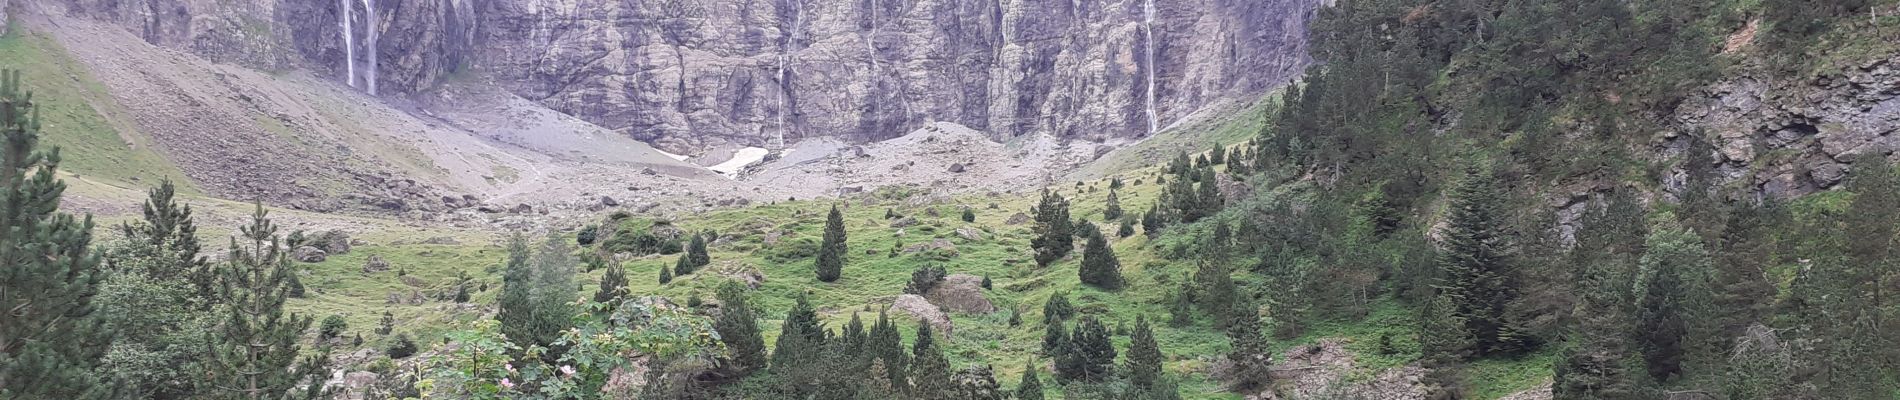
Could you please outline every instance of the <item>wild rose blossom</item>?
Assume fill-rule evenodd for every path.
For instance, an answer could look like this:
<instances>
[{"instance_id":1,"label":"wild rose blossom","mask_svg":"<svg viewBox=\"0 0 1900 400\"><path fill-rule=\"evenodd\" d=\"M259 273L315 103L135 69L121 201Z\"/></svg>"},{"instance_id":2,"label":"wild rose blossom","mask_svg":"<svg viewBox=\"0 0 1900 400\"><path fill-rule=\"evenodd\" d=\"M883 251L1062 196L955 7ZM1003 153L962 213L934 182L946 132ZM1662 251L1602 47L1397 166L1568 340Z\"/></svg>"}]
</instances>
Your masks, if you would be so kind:
<instances>
[{"instance_id":1,"label":"wild rose blossom","mask_svg":"<svg viewBox=\"0 0 1900 400\"><path fill-rule=\"evenodd\" d=\"M516 385L507 378L502 378L500 381L500 385L506 388L512 389Z\"/></svg>"},{"instance_id":2,"label":"wild rose blossom","mask_svg":"<svg viewBox=\"0 0 1900 400\"><path fill-rule=\"evenodd\" d=\"M573 376L577 371L570 365L563 365L559 369L564 375Z\"/></svg>"}]
</instances>

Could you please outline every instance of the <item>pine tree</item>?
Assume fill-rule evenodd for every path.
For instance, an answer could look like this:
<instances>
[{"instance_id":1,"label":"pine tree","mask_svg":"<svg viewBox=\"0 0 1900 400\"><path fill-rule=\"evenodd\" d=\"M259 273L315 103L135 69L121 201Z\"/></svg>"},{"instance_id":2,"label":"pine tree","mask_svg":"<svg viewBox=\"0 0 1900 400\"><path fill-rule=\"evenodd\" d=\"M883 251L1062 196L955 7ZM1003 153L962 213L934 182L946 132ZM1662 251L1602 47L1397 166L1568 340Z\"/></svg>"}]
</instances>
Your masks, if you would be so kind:
<instances>
[{"instance_id":1,"label":"pine tree","mask_svg":"<svg viewBox=\"0 0 1900 400\"><path fill-rule=\"evenodd\" d=\"M1103 212L1103 221L1114 221L1123 217L1123 210L1120 203L1118 194L1116 190L1111 190L1107 198L1105 208Z\"/></svg>"},{"instance_id":2,"label":"pine tree","mask_svg":"<svg viewBox=\"0 0 1900 400\"><path fill-rule=\"evenodd\" d=\"M972 208L966 207L962 211L961 218L964 222L969 223L974 223L976 216Z\"/></svg>"},{"instance_id":3,"label":"pine tree","mask_svg":"<svg viewBox=\"0 0 1900 400\"><path fill-rule=\"evenodd\" d=\"M914 346L910 374L915 386L911 393L911 398L930 400L946 400L957 399L957 386L951 375L950 366L941 349L936 346L929 323L918 323L917 340Z\"/></svg>"},{"instance_id":4,"label":"pine tree","mask_svg":"<svg viewBox=\"0 0 1900 400\"><path fill-rule=\"evenodd\" d=\"M1081 282L1090 285L1106 290L1116 290L1121 288L1124 282L1120 273L1120 264L1113 252L1102 236L1098 233L1089 235L1083 255L1083 259L1079 272Z\"/></svg>"},{"instance_id":5,"label":"pine tree","mask_svg":"<svg viewBox=\"0 0 1900 400\"><path fill-rule=\"evenodd\" d=\"M795 307L788 312L772 354L771 365L775 371L793 371L811 366L819 352L824 346L826 334L807 298L801 294L796 297Z\"/></svg>"},{"instance_id":6,"label":"pine tree","mask_svg":"<svg viewBox=\"0 0 1900 400\"><path fill-rule=\"evenodd\" d=\"M226 264L220 268L220 285L217 295L226 316L215 330L205 334L209 352L206 356L207 388L215 393L212 397L240 399L316 398L321 395L329 350L326 346L310 356L300 356L299 338L311 327L311 318L295 314L285 315L284 308L292 268L290 257L280 251L280 239L260 203L255 208L251 225L240 228L241 236L249 242L241 244L233 237Z\"/></svg>"},{"instance_id":7,"label":"pine tree","mask_svg":"<svg viewBox=\"0 0 1900 400\"><path fill-rule=\"evenodd\" d=\"M1034 229L1037 236L1031 239L1031 243L1038 266L1046 266L1067 256L1073 249L1074 231L1073 222L1069 216L1069 202L1059 194L1045 189L1037 207L1035 219L1036 225Z\"/></svg>"},{"instance_id":8,"label":"pine tree","mask_svg":"<svg viewBox=\"0 0 1900 400\"><path fill-rule=\"evenodd\" d=\"M1233 310L1237 295L1237 288L1228 269L1220 262L1202 260L1193 280L1198 286L1199 292L1189 292L1188 295L1198 302L1202 310L1213 317L1216 328L1225 329L1233 323L1234 317L1228 311Z\"/></svg>"},{"instance_id":9,"label":"pine tree","mask_svg":"<svg viewBox=\"0 0 1900 400\"><path fill-rule=\"evenodd\" d=\"M887 377L891 375L883 359L874 357L862 378L862 384L853 399L860 400L878 400L898 398L900 394Z\"/></svg>"},{"instance_id":10,"label":"pine tree","mask_svg":"<svg viewBox=\"0 0 1900 400\"><path fill-rule=\"evenodd\" d=\"M710 258L707 247L707 242L703 235L696 234L691 237L687 250L687 256L695 271L700 267L704 267L710 264Z\"/></svg>"},{"instance_id":11,"label":"pine tree","mask_svg":"<svg viewBox=\"0 0 1900 400\"><path fill-rule=\"evenodd\" d=\"M609 264L599 283L599 288L594 296L594 301L598 303L610 304L617 303L618 299L627 293L626 287L628 282L625 276L623 267L618 262Z\"/></svg>"},{"instance_id":12,"label":"pine tree","mask_svg":"<svg viewBox=\"0 0 1900 400\"><path fill-rule=\"evenodd\" d=\"M1201 178L1197 188L1194 205L1196 209L1197 220L1202 217L1213 216L1225 207L1225 197L1220 191L1217 174L1211 167L1201 170Z\"/></svg>"},{"instance_id":13,"label":"pine tree","mask_svg":"<svg viewBox=\"0 0 1900 400\"><path fill-rule=\"evenodd\" d=\"M1051 295L1045 302L1043 309L1043 315L1046 323L1054 323L1071 318L1074 314L1074 309L1066 298L1067 292L1059 292Z\"/></svg>"},{"instance_id":14,"label":"pine tree","mask_svg":"<svg viewBox=\"0 0 1900 400\"><path fill-rule=\"evenodd\" d=\"M1041 383L1037 373L1039 366L1033 360L1025 366L1025 371L1015 393L1015 400L1043 400L1043 391Z\"/></svg>"},{"instance_id":15,"label":"pine tree","mask_svg":"<svg viewBox=\"0 0 1900 400\"><path fill-rule=\"evenodd\" d=\"M1143 316L1138 316L1134 329L1130 336L1130 342L1124 366L1130 383L1138 389L1152 389L1161 378L1162 363L1165 361L1150 327Z\"/></svg>"},{"instance_id":16,"label":"pine tree","mask_svg":"<svg viewBox=\"0 0 1900 400\"><path fill-rule=\"evenodd\" d=\"M1107 328L1097 319L1085 316L1080 320L1067 343L1067 349L1058 356L1057 371L1060 378L1071 381L1090 382L1100 382L1111 377L1116 353Z\"/></svg>"},{"instance_id":17,"label":"pine tree","mask_svg":"<svg viewBox=\"0 0 1900 400\"><path fill-rule=\"evenodd\" d=\"M40 118L29 93L22 93L18 71L0 72L0 133L5 141L0 154L0 233L0 253L8 257L0 266L0 342L0 398L102 398L115 395L105 379L93 372L113 336L93 312L93 296L107 275L100 267L99 257L90 247L92 224L90 216L81 221L57 211L65 185L55 178L60 158L58 150L36 151Z\"/></svg>"},{"instance_id":18,"label":"pine tree","mask_svg":"<svg viewBox=\"0 0 1900 400\"><path fill-rule=\"evenodd\" d=\"M1704 286L1693 282L1707 282L1710 278L1711 262L1699 236L1665 218L1652 232L1646 243L1647 250L1640 262L1646 283L1640 286L1642 293L1637 331L1645 362L1651 377L1664 382L1683 373L1683 361L1693 349L1702 354L1711 354L1717 343L1695 338L1715 336L1716 328L1705 312L1712 298Z\"/></svg>"},{"instance_id":19,"label":"pine tree","mask_svg":"<svg viewBox=\"0 0 1900 400\"><path fill-rule=\"evenodd\" d=\"M1232 343L1232 350L1226 357L1235 365L1230 375L1233 379L1232 385L1237 392L1250 393L1267 385L1270 373L1271 361L1271 350L1260 325L1258 311L1253 302L1251 296L1237 295L1230 312L1233 316L1226 333Z\"/></svg>"},{"instance_id":20,"label":"pine tree","mask_svg":"<svg viewBox=\"0 0 1900 400\"><path fill-rule=\"evenodd\" d=\"M143 272L149 279L156 280L187 279L196 286L198 299L209 298L215 286L213 270L205 258L200 255L201 246L196 235L195 223L190 205L180 205L175 199L175 186L168 178L148 192L148 198L143 206L143 218L140 222L121 225L120 230L127 240L146 244L151 251L165 254L168 262L150 263Z\"/></svg>"},{"instance_id":21,"label":"pine tree","mask_svg":"<svg viewBox=\"0 0 1900 400\"><path fill-rule=\"evenodd\" d=\"M534 270L529 261L533 254L527 238L520 233L510 235L507 246L507 256L503 271L503 285L497 299L498 309L495 317L499 323L499 331L507 337L517 340L532 337L533 289Z\"/></svg>"},{"instance_id":22,"label":"pine tree","mask_svg":"<svg viewBox=\"0 0 1900 400\"><path fill-rule=\"evenodd\" d=\"M553 362L560 359L566 348L556 344L564 332L573 325L573 318L578 311L572 304L578 297L577 292L579 288L574 280L579 262L573 257L574 249L570 242L551 234L544 240L541 248L534 255L533 261L534 277L532 293L534 310L530 313L532 323L528 336L517 337L511 336L513 340L531 340L520 344L525 345L532 344L549 349L542 356L543 360Z\"/></svg>"},{"instance_id":23,"label":"pine tree","mask_svg":"<svg viewBox=\"0 0 1900 400\"><path fill-rule=\"evenodd\" d=\"M1053 359L1060 359L1062 354L1068 349L1068 344L1069 336L1062 321L1057 319L1047 321L1045 329L1045 334L1042 343L1042 350L1043 356Z\"/></svg>"},{"instance_id":24,"label":"pine tree","mask_svg":"<svg viewBox=\"0 0 1900 400\"><path fill-rule=\"evenodd\" d=\"M1209 154L1209 163L1215 165L1225 164L1227 159L1226 148L1217 144L1216 146Z\"/></svg>"},{"instance_id":25,"label":"pine tree","mask_svg":"<svg viewBox=\"0 0 1900 400\"><path fill-rule=\"evenodd\" d=\"M1177 290L1169 296L1169 308L1170 316L1169 325L1178 328L1185 327L1191 325L1193 321L1192 310L1193 300L1188 291L1184 290Z\"/></svg>"},{"instance_id":26,"label":"pine tree","mask_svg":"<svg viewBox=\"0 0 1900 400\"><path fill-rule=\"evenodd\" d=\"M385 310L380 318L378 327L375 332L380 335L388 335L394 331L394 318L392 313L386 310Z\"/></svg>"},{"instance_id":27,"label":"pine tree","mask_svg":"<svg viewBox=\"0 0 1900 400\"><path fill-rule=\"evenodd\" d=\"M664 267L660 267L660 274L658 282L662 285L668 284L672 281L674 277L671 269Z\"/></svg>"},{"instance_id":28,"label":"pine tree","mask_svg":"<svg viewBox=\"0 0 1900 400\"><path fill-rule=\"evenodd\" d=\"M1134 222L1132 217L1121 218L1117 232L1118 238L1125 238L1130 237L1135 234Z\"/></svg>"},{"instance_id":29,"label":"pine tree","mask_svg":"<svg viewBox=\"0 0 1900 400\"><path fill-rule=\"evenodd\" d=\"M867 335L864 356L872 359L889 367L886 371L887 383L900 392L908 391L908 353L904 350L900 334L890 320L885 310L880 310L878 320L874 322Z\"/></svg>"},{"instance_id":30,"label":"pine tree","mask_svg":"<svg viewBox=\"0 0 1900 400\"><path fill-rule=\"evenodd\" d=\"M1417 334L1421 353L1420 363L1426 370L1420 382L1429 399L1451 399L1464 398L1459 392L1460 381L1457 376L1460 363L1472 354L1472 340L1463 320L1456 313L1456 306L1448 296L1432 297L1421 310Z\"/></svg>"},{"instance_id":31,"label":"pine tree","mask_svg":"<svg viewBox=\"0 0 1900 400\"><path fill-rule=\"evenodd\" d=\"M696 267L693 264L689 255L682 255L676 259L676 262L673 268L673 275L678 276L683 276L688 275L694 272Z\"/></svg>"},{"instance_id":32,"label":"pine tree","mask_svg":"<svg viewBox=\"0 0 1900 400\"><path fill-rule=\"evenodd\" d=\"M847 249L846 244L846 236L841 213L834 204L827 216L823 239L816 263L815 269L818 280L822 282L834 282L840 278L845 261Z\"/></svg>"},{"instance_id":33,"label":"pine tree","mask_svg":"<svg viewBox=\"0 0 1900 400\"><path fill-rule=\"evenodd\" d=\"M1442 294L1450 297L1475 342L1477 355L1518 353L1527 350L1528 345L1512 333L1506 317L1507 308L1517 301L1518 291L1516 272L1509 257L1510 242L1503 229L1502 200L1489 173L1473 166L1453 191L1446 229L1443 233L1445 244L1439 262L1444 278Z\"/></svg>"},{"instance_id":34,"label":"pine tree","mask_svg":"<svg viewBox=\"0 0 1900 400\"><path fill-rule=\"evenodd\" d=\"M766 352L757 319L757 315L750 305L743 287L735 282L729 281L721 285L717 293L720 305L721 314L714 320L714 328L728 349L730 356L727 366L741 375L749 374L765 367L767 361Z\"/></svg>"}]
</instances>

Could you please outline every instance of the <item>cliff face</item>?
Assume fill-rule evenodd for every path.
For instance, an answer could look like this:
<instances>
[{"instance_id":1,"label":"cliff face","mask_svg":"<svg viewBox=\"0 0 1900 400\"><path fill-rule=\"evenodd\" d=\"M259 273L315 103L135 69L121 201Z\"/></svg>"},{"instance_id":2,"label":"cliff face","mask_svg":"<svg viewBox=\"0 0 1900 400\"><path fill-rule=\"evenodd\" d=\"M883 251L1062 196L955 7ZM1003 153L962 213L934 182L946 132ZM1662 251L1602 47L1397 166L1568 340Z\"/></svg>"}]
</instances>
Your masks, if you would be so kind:
<instances>
[{"instance_id":1,"label":"cliff face","mask_svg":"<svg viewBox=\"0 0 1900 400\"><path fill-rule=\"evenodd\" d=\"M1145 135L1211 102L1260 92L1296 75L1306 64L1304 27L1320 0L611 0L250 0L67 0L58 12L115 22L152 43L187 50L213 60L269 69L306 67L387 95L421 92L472 68L514 93L614 130L679 152L724 143L771 146L806 137L831 136L858 141L891 138L933 121L953 121L1003 138L1037 132L1090 140Z\"/></svg>"}]
</instances>

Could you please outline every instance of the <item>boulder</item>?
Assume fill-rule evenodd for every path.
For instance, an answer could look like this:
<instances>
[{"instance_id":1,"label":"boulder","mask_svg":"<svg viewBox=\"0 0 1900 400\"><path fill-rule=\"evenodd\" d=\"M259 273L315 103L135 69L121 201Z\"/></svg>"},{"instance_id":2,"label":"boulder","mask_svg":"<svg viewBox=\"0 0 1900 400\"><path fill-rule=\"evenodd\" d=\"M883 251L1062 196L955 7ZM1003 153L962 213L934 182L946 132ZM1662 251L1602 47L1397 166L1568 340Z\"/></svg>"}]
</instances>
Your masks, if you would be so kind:
<instances>
[{"instance_id":1,"label":"boulder","mask_svg":"<svg viewBox=\"0 0 1900 400\"><path fill-rule=\"evenodd\" d=\"M981 284L983 277L966 274L951 274L945 278L924 295L928 301L954 312L976 314L989 314L998 310L986 297Z\"/></svg>"},{"instance_id":2,"label":"boulder","mask_svg":"<svg viewBox=\"0 0 1900 400\"><path fill-rule=\"evenodd\" d=\"M959 227L955 232L958 237L970 242L980 241L986 238L985 233L979 229L969 226L962 227Z\"/></svg>"},{"instance_id":3,"label":"boulder","mask_svg":"<svg viewBox=\"0 0 1900 400\"><path fill-rule=\"evenodd\" d=\"M1030 217L1028 215L1021 213L1016 213L1007 219L1005 222L1006 225L1019 225L1030 221Z\"/></svg>"},{"instance_id":4,"label":"boulder","mask_svg":"<svg viewBox=\"0 0 1900 400\"><path fill-rule=\"evenodd\" d=\"M508 211L511 213L519 214L523 214L532 213L534 210L533 206L523 203L510 208Z\"/></svg>"},{"instance_id":5,"label":"boulder","mask_svg":"<svg viewBox=\"0 0 1900 400\"><path fill-rule=\"evenodd\" d=\"M956 254L958 248L949 241L945 239L935 239L927 243L921 243L909 246L904 249L904 253L908 254L912 254L925 251L945 251L951 254Z\"/></svg>"},{"instance_id":6,"label":"boulder","mask_svg":"<svg viewBox=\"0 0 1900 400\"><path fill-rule=\"evenodd\" d=\"M301 262L312 263L322 262L326 260L328 254L323 250L313 246L301 246L293 251L293 259Z\"/></svg>"},{"instance_id":7,"label":"boulder","mask_svg":"<svg viewBox=\"0 0 1900 400\"><path fill-rule=\"evenodd\" d=\"M948 171L952 173L962 173L966 171L966 166L962 163L952 163L949 168Z\"/></svg>"},{"instance_id":8,"label":"boulder","mask_svg":"<svg viewBox=\"0 0 1900 400\"><path fill-rule=\"evenodd\" d=\"M370 255L366 261L362 269L363 273L372 273L386 271L390 269L390 264L377 255Z\"/></svg>"},{"instance_id":9,"label":"boulder","mask_svg":"<svg viewBox=\"0 0 1900 400\"><path fill-rule=\"evenodd\" d=\"M331 230L318 235L316 239L315 244L319 246L329 254L348 254L352 249L352 243L347 233L340 230Z\"/></svg>"},{"instance_id":10,"label":"boulder","mask_svg":"<svg viewBox=\"0 0 1900 400\"><path fill-rule=\"evenodd\" d=\"M897 297L892 304L892 308L916 318L921 322L930 324L936 330L942 332L947 336L953 332L954 327L948 316L937 306L931 303L924 297L912 294L904 294Z\"/></svg>"},{"instance_id":11,"label":"boulder","mask_svg":"<svg viewBox=\"0 0 1900 400\"><path fill-rule=\"evenodd\" d=\"M907 217L900 218L892 222L890 225L893 228L903 228L911 226L916 225L917 221L915 218L906 216Z\"/></svg>"},{"instance_id":12,"label":"boulder","mask_svg":"<svg viewBox=\"0 0 1900 400\"><path fill-rule=\"evenodd\" d=\"M612 197L606 196L601 196L599 202L602 205L608 207L617 207L620 203Z\"/></svg>"}]
</instances>

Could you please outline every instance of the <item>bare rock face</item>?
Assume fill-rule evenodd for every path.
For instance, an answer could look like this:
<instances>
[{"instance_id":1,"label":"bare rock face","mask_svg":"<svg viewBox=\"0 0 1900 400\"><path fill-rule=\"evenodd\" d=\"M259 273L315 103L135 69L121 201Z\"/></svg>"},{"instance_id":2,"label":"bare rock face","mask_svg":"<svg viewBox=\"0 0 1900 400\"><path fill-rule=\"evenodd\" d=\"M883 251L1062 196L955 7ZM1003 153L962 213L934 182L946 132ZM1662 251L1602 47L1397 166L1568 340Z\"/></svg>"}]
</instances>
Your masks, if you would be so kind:
<instances>
[{"instance_id":1,"label":"bare rock face","mask_svg":"<svg viewBox=\"0 0 1900 400\"><path fill-rule=\"evenodd\" d=\"M324 262L327 258L327 253L323 250L313 246L303 246L294 250L292 254L292 258L300 262L311 263Z\"/></svg>"},{"instance_id":2,"label":"bare rock face","mask_svg":"<svg viewBox=\"0 0 1900 400\"><path fill-rule=\"evenodd\" d=\"M938 306L931 303L924 297L912 294L904 294L897 297L892 304L892 308L915 317L921 322L930 324L934 329L942 332L947 336L955 329L950 319Z\"/></svg>"},{"instance_id":3,"label":"bare rock face","mask_svg":"<svg viewBox=\"0 0 1900 400\"><path fill-rule=\"evenodd\" d=\"M1004 138L1033 133L1089 139L1144 136L1208 104L1241 95L1255 95L1298 74L1307 64L1305 26L1323 0L1115 0L1076 2L977 0L881 0L855 1L735 0L625 1L589 0L321 0L317 1L51 0L55 12L112 22L154 44L185 50L212 60L263 69L306 68L389 95L424 92L469 69L489 75L514 94L627 135L676 151L729 143L769 146L809 137L836 136L852 141L887 140L935 121L955 122Z\"/></svg>"},{"instance_id":4,"label":"bare rock face","mask_svg":"<svg viewBox=\"0 0 1900 400\"><path fill-rule=\"evenodd\" d=\"M1900 110L1900 57L1893 57L1798 81L1769 81L1745 74L1709 86L1702 94L1683 103L1676 111L1676 120L1691 129L1700 129L1714 148L1714 169L1723 183L1738 182L1764 196L1785 199L1835 187L1853 173L1852 161L1866 153L1894 158L1900 144ZM1666 156L1689 151L1689 135L1668 133L1657 152Z\"/></svg>"},{"instance_id":5,"label":"bare rock face","mask_svg":"<svg viewBox=\"0 0 1900 400\"><path fill-rule=\"evenodd\" d=\"M974 314L988 314L996 311L996 307L987 298L981 285L982 277L966 274L952 274L947 276L924 295L930 302L948 309L954 312Z\"/></svg>"}]
</instances>

